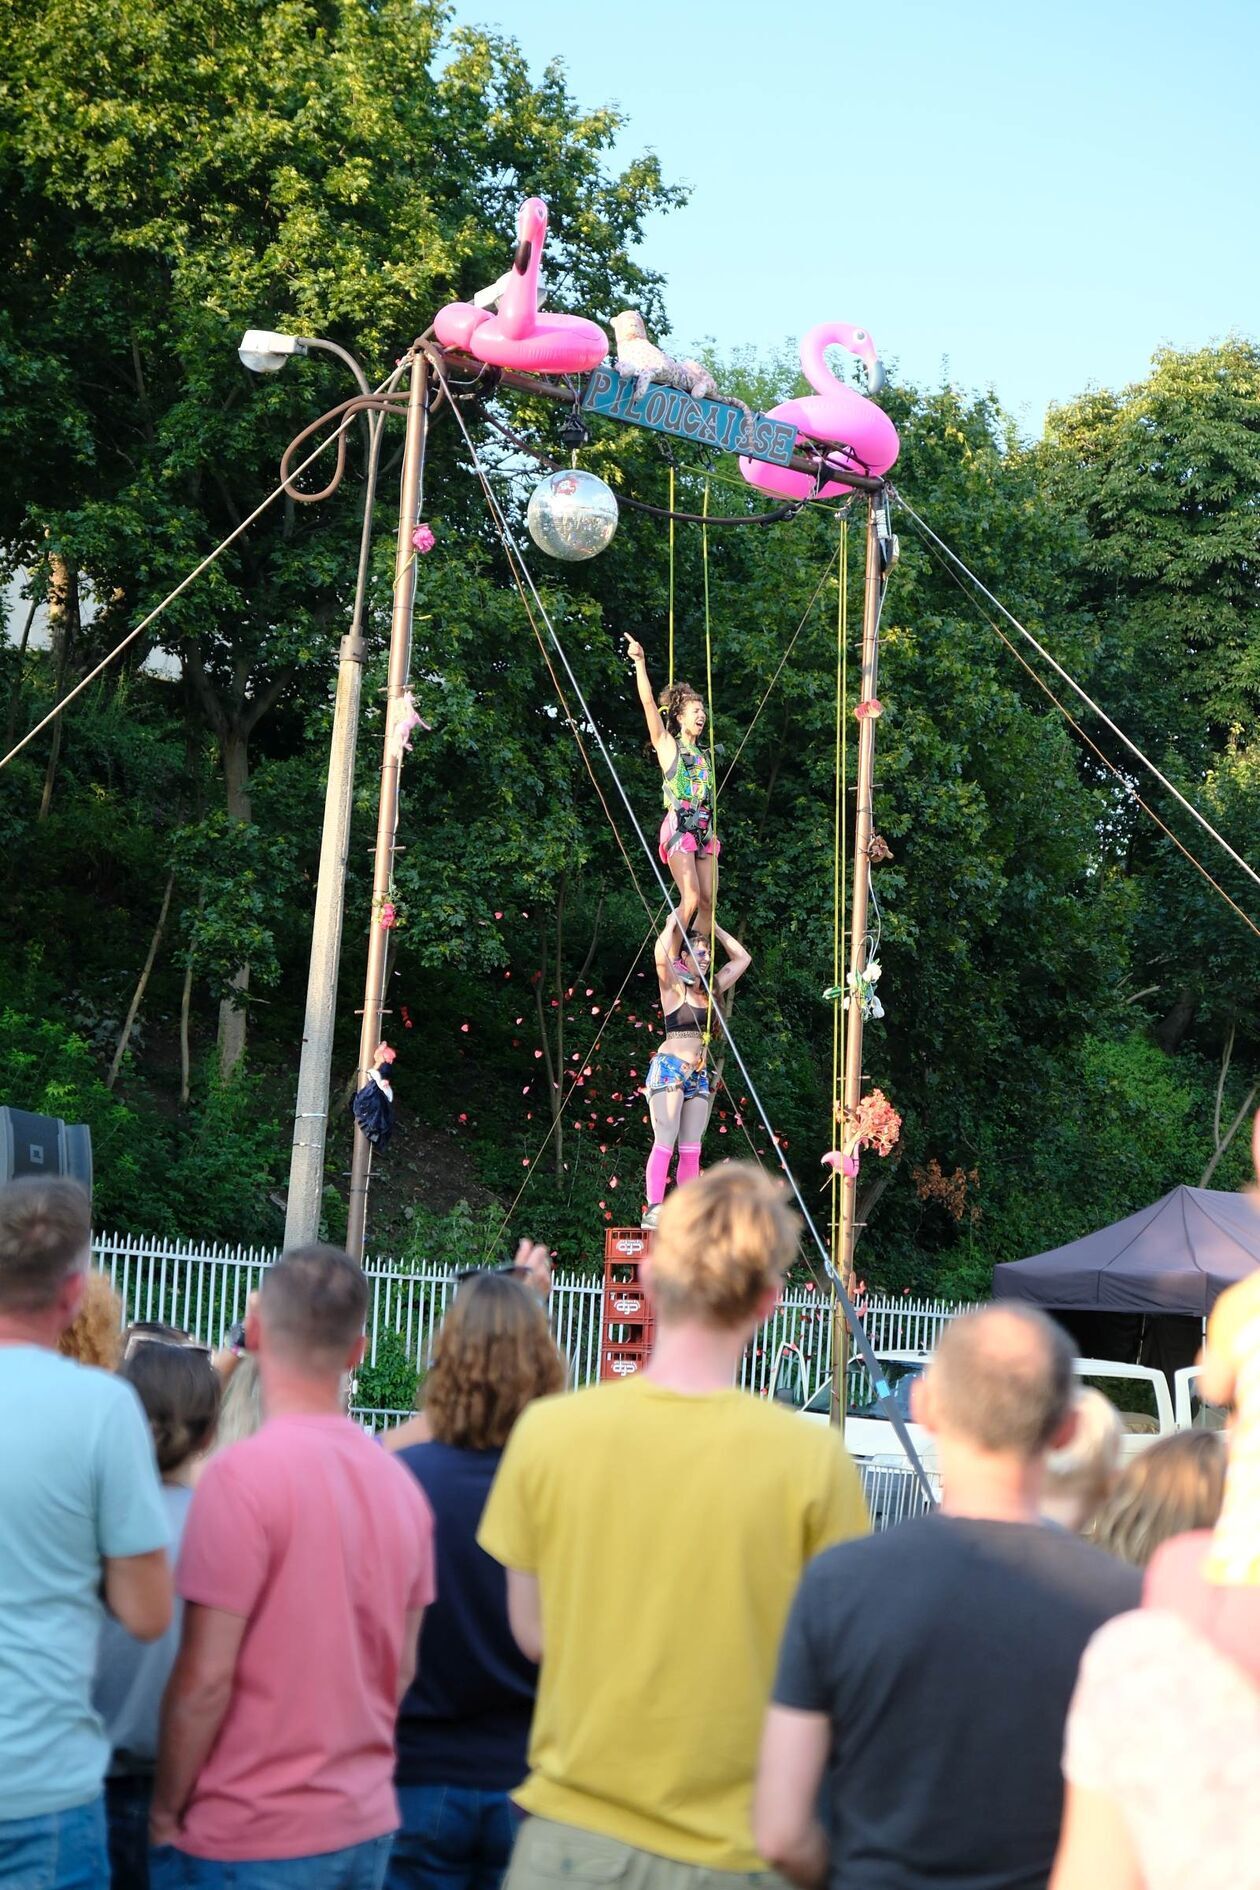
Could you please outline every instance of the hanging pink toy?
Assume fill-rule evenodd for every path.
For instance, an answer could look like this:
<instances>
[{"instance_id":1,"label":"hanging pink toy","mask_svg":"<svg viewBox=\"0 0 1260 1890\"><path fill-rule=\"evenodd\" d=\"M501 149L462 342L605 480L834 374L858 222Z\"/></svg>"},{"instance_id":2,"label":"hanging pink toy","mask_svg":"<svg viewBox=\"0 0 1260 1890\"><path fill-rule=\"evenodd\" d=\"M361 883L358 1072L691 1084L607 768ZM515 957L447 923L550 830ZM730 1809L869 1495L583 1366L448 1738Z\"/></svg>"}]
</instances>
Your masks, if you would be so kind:
<instances>
[{"instance_id":1,"label":"hanging pink toy","mask_svg":"<svg viewBox=\"0 0 1260 1890\"><path fill-rule=\"evenodd\" d=\"M810 329L800 344L800 359L803 372L816 391L812 396L786 401L770 409L769 417L794 425L806 438L838 446L828 457L840 467L878 476L890 468L899 454L899 437L891 420L873 401L835 377L827 363L825 350L834 344L843 346L866 363L873 393L882 385L882 371L872 338L866 330L846 324L823 324ZM741 457L739 464L744 478L759 490L789 499L814 497L814 482L808 474ZM827 498L852 490L841 478L825 482L816 496Z\"/></svg>"},{"instance_id":2,"label":"hanging pink toy","mask_svg":"<svg viewBox=\"0 0 1260 1890\"><path fill-rule=\"evenodd\" d=\"M527 372L566 374L587 372L607 355L607 336L597 324L583 317L538 312L539 275L548 222L547 206L540 198L530 198L521 206L517 218L518 245L510 269L500 281L471 303L452 303L438 313L433 328L442 345L461 349L488 363ZM498 314L478 304L498 299Z\"/></svg>"}]
</instances>

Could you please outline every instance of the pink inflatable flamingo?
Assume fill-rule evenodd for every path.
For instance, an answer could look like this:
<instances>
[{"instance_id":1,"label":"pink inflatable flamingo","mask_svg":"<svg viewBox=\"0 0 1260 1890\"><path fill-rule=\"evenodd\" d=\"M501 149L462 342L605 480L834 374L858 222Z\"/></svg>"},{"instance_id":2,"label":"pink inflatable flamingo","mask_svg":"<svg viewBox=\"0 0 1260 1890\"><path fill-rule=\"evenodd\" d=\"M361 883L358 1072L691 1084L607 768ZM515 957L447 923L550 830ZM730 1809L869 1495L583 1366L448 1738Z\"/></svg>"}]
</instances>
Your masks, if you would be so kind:
<instances>
[{"instance_id":1,"label":"pink inflatable flamingo","mask_svg":"<svg viewBox=\"0 0 1260 1890\"><path fill-rule=\"evenodd\" d=\"M768 416L793 424L802 435L821 442L836 442L838 448L829 458L858 472L883 473L893 465L899 453L899 437L891 420L874 402L836 378L827 364L826 351L831 344L840 344L867 364L872 391L878 391L883 377L874 344L866 330L846 324L822 324L809 330L800 345L801 367L816 394L775 405ZM740 457L740 470L747 481L759 490L789 499L812 497L815 483L807 474ZM821 487L818 497L830 497L852 489L841 480L830 480Z\"/></svg>"},{"instance_id":2,"label":"pink inflatable flamingo","mask_svg":"<svg viewBox=\"0 0 1260 1890\"><path fill-rule=\"evenodd\" d=\"M502 282L497 316L473 303L454 303L441 310L435 319L434 329L441 344L463 350L488 363L528 372L581 374L597 365L607 353L607 336L597 324L583 317L538 312L539 275L548 222L547 206L540 198L531 198L522 204L517 217L518 246L510 269Z\"/></svg>"}]
</instances>

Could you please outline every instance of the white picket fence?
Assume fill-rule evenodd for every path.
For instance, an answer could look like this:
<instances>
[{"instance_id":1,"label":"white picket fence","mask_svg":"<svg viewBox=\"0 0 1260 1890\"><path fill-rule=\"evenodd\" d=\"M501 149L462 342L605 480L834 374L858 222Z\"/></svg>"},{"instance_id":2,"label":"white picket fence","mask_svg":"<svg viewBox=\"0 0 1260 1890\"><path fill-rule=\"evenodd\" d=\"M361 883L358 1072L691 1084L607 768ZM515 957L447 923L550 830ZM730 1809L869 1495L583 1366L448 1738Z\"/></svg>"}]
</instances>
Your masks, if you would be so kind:
<instances>
[{"instance_id":1,"label":"white picket fence","mask_svg":"<svg viewBox=\"0 0 1260 1890\"><path fill-rule=\"evenodd\" d=\"M231 1325L243 1316L249 1294L258 1286L264 1269L279 1257L279 1249L220 1245L104 1233L94 1239L94 1260L122 1296L129 1320L163 1320L216 1347ZM408 1357L422 1369L458 1279L454 1268L415 1268L390 1258L371 1258L365 1268L371 1289L369 1362L375 1363L379 1337L389 1330L400 1335ZM802 1349L811 1390L831 1370L831 1311L826 1299L811 1287L791 1287L744 1355L740 1384L765 1395L779 1344L790 1340ZM558 1271L549 1307L554 1335L570 1363L572 1383L582 1385L597 1379L602 1331L602 1280L576 1276ZM930 1349L943 1323L959 1309L957 1302L903 1298L867 1300L863 1309L864 1327L875 1349Z\"/></svg>"}]
</instances>

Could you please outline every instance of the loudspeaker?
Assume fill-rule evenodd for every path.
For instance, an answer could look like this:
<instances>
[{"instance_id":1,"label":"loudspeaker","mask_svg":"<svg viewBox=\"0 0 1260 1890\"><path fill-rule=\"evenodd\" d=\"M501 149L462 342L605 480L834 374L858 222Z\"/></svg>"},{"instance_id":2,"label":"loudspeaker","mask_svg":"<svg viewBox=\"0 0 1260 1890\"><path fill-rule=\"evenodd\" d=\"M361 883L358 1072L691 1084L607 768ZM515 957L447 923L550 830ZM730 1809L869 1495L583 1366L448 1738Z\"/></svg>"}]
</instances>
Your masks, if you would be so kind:
<instances>
[{"instance_id":1,"label":"loudspeaker","mask_svg":"<svg viewBox=\"0 0 1260 1890\"><path fill-rule=\"evenodd\" d=\"M0 1106L0 1185L22 1176L60 1177L78 1181L92 1195L93 1167L90 1129L85 1125L69 1125L60 1119L35 1114L7 1106Z\"/></svg>"}]
</instances>

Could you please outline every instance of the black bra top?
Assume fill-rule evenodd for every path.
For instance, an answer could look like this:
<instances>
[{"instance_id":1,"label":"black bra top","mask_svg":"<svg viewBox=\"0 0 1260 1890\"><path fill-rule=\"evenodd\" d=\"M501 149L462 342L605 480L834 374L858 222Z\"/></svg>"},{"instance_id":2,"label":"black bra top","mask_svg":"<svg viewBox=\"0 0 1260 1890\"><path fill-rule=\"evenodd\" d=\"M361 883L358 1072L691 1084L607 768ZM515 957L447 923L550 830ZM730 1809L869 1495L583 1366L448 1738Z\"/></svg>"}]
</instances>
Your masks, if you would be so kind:
<instances>
[{"instance_id":1,"label":"black bra top","mask_svg":"<svg viewBox=\"0 0 1260 1890\"><path fill-rule=\"evenodd\" d=\"M680 1006L665 1015L665 1036L680 1034L694 1034L703 1033L708 1027L707 1006L698 1006L685 1000Z\"/></svg>"}]
</instances>

